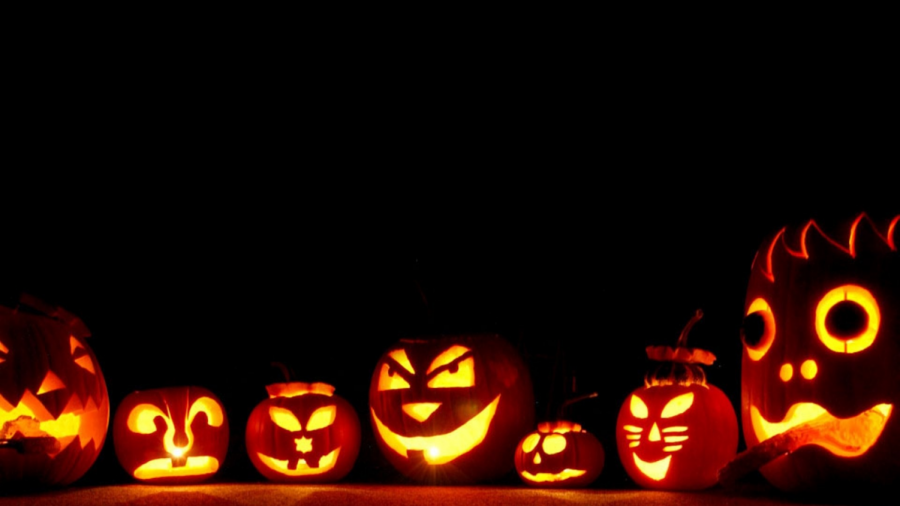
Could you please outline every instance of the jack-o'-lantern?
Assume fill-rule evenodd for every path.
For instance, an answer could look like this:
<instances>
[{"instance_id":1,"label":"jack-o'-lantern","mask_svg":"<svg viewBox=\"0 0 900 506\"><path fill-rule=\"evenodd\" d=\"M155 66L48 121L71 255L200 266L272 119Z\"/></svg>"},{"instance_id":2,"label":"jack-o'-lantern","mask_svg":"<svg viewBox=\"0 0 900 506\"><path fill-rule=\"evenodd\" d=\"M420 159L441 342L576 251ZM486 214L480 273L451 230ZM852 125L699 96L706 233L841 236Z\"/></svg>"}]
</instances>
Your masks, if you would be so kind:
<instances>
[{"instance_id":1,"label":"jack-o'-lantern","mask_svg":"<svg viewBox=\"0 0 900 506\"><path fill-rule=\"evenodd\" d=\"M564 420L538 423L537 430L528 434L518 445L515 456L515 467L521 479L528 485L544 488L569 488L586 487L595 481L602 471L605 461L605 454L602 445L596 437L582 428L580 424Z\"/></svg>"},{"instance_id":2,"label":"jack-o'-lantern","mask_svg":"<svg viewBox=\"0 0 900 506\"><path fill-rule=\"evenodd\" d=\"M219 399L207 389L197 386L184 386L135 391L126 396L117 408L113 424L113 437L116 454L120 463L127 473L143 483L183 484L200 482L213 476L221 467L227 452L229 437L229 425L225 411Z\"/></svg>"},{"instance_id":3,"label":"jack-o'-lantern","mask_svg":"<svg viewBox=\"0 0 900 506\"><path fill-rule=\"evenodd\" d=\"M352 469L359 451L361 436L360 422L357 413L346 400L334 394L334 386L323 383L284 382L266 386L269 397L254 408L248 420L245 437L247 452L256 469L269 480L290 483L325 483L340 480Z\"/></svg>"},{"instance_id":4,"label":"jack-o'-lantern","mask_svg":"<svg viewBox=\"0 0 900 506\"><path fill-rule=\"evenodd\" d=\"M703 316L699 309L683 331L675 348L664 346L647 347L647 357L662 364L645 377L645 386L632 392L620 409L616 426L616 443L621 463L630 477L639 485L646 488L670 490L695 490L709 488L717 483L717 471L736 455L738 440L737 416L729 399L719 388L707 383L702 365L711 365L716 357L706 350L686 348L687 335L692 325Z\"/></svg>"},{"instance_id":5,"label":"jack-o'-lantern","mask_svg":"<svg viewBox=\"0 0 900 506\"><path fill-rule=\"evenodd\" d=\"M89 332L79 319L62 309L50 306L24 294L17 309L12 309L0 306L0 483L3 487L39 485L66 485L78 479L91 467L100 452L106 437L110 413L107 387L96 357L86 342ZM31 313L26 305L44 314Z\"/></svg>"},{"instance_id":6,"label":"jack-o'-lantern","mask_svg":"<svg viewBox=\"0 0 900 506\"><path fill-rule=\"evenodd\" d=\"M379 359L370 385L369 400L371 422L379 448L390 463L404 475L418 481L433 483L472 483L493 480L511 471L517 443L534 427L534 395L528 368L512 345L497 334L462 334L419 339L405 339L393 346Z\"/></svg>"},{"instance_id":7,"label":"jack-o'-lantern","mask_svg":"<svg viewBox=\"0 0 900 506\"><path fill-rule=\"evenodd\" d=\"M900 400L900 258L897 247L897 216L879 226L865 213L827 230L811 219L800 228L785 227L764 242L754 258L745 301L745 317L742 333L742 424L747 450L769 455L759 471L775 486L785 491L870 490L879 486L895 486L900 476L900 418L893 412Z\"/></svg>"}]
</instances>

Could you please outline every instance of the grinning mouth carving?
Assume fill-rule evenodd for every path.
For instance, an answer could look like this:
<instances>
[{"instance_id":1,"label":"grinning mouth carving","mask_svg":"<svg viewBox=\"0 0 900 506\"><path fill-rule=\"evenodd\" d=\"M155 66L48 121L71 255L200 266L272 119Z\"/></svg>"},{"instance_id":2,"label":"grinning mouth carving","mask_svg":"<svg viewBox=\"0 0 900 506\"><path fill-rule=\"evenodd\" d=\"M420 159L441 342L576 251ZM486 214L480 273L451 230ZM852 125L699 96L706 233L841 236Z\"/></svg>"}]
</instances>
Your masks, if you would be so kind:
<instances>
[{"instance_id":1,"label":"grinning mouth carving","mask_svg":"<svg viewBox=\"0 0 900 506\"><path fill-rule=\"evenodd\" d=\"M322 474L331 470L335 465L338 459L340 452L340 447L319 458L318 467L312 467L308 465L304 459L299 459L297 463L296 469L289 469L288 464L288 460L280 460L270 457L258 452L257 455L264 464L270 468L288 476L305 476Z\"/></svg>"},{"instance_id":2,"label":"grinning mouth carving","mask_svg":"<svg viewBox=\"0 0 900 506\"><path fill-rule=\"evenodd\" d=\"M183 465L179 466L174 465L172 458L161 458L152 460L141 465L134 472L134 476L139 479L149 479L163 477L172 477L193 476L217 472L219 465L217 458L206 456L199 456L197 457L187 457Z\"/></svg>"},{"instance_id":3,"label":"grinning mouth carving","mask_svg":"<svg viewBox=\"0 0 900 506\"><path fill-rule=\"evenodd\" d=\"M522 471L522 476L528 480L535 482L558 482L567 480L571 478L582 476L586 473L586 470L577 470L568 468L558 473L541 472L534 474L527 471Z\"/></svg>"},{"instance_id":4,"label":"grinning mouth carving","mask_svg":"<svg viewBox=\"0 0 900 506\"><path fill-rule=\"evenodd\" d=\"M390 430L382 423L373 410L371 410L372 416L382 440L396 452L404 457L408 457L408 450L416 450L423 451L423 457L428 464L434 465L445 464L468 452L482 442L485 438L499 403L499 394L490 404L464 424L451 432L442 435L413 437L408 437L399 435Z\"/></svg>"},{"instance_id":5,"label":"grinning mouth carving","mask_svg":"<svg viewBox=\"0 0 900 506\"><path fill-rule=\"evenodd\" d=\"M633 453L634 462L638 469L648 477L657 481L662 480L666 475L670 465L672 457L672 455L666 456L665 458L652 462L647 462L639 458L636 453Z\"/></svg>"},{"instance_id":6,"label":"grinning mouth carving","mask_svg":"<svg viewBox=\"0 0 900 506\"><path fill-rule=\"evenodd\" d=\"M83 426L105 428L105 423L101 422L105 412L98 407L90 397L85 405L77 395L72 395L61 415L55 419L43 404L30 390L26 390L18 404L14 407L0 395L0 439L7 440L17 437L32 438L55 438L60 444L43 447L52 456L65 449L79 436ZM91 430L92 433L79 438L82 449L92 440L99 440L102 436L98 430Z\"/></svg>"},{"instance_id":7,"label":"grinning mouth carving","mask_svg":"<svg viewBox=\"0 0 900 506\"><path fill-rule=\"evenodd\" d=\"M876 443L892 411L892 405L886 403L877 405L855 416L844 419L836 418L820 405L813 403L798 403L791 406L781 422L770 422L764 419L756 406L751 406L750 414L754 433L759 443L780 434L792 439L791 447L795 448L810 444L818 445L841 457L855 457L863 454Z\"/></svg>"}]
</instances>

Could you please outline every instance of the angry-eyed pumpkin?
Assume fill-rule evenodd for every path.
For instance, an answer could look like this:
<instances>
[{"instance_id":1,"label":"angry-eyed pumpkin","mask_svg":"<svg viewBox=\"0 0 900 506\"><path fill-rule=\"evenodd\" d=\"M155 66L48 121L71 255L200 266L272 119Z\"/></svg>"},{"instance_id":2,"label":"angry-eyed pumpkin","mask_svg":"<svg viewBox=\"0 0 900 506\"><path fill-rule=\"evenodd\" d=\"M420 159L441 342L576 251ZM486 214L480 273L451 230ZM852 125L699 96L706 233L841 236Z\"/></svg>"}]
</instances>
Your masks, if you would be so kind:
<instances>
[{"instance_id":1,"label":"angry-eyed pumpkin","mask_svg":"<svg viewBox=\"0 0 900 506\"><path fill-rule=\"evenodd\" d=\"M686 348L687 335L692 325L703 316L699 309L683 331L676 347L652 346L647 348L648 357L663 364L645 377L645 385L630 394L620 409L616 425L616 442L621 463L630 477L639 485L645 488L672 490L695 490L709 488L718 482L717 472L736 455L738 440L737 416L729 399L719 388L707 383L702 366L712 364L716 357L706 350Z\"/></svg>"},{"instance_id":2,"label":"angry-eyed pumpkin","mask_svg":"<svg viewBox=\"0 0 900 506\"><path fill-rule=\"evenodd\" d=\"M371 381L369 395L370 418L377 443L382 453L397 470L414 480L432 483L472 483L493 480L511 471L517 443L534 427L534 397L529 370L514 347L498 334L460 334L417 339L405 339L388 349L378 361Z\"/></svg>"},{"instance_id":3,"label":"angry-eyed pumpkin","mask_svg":"<svg viewBox=\"0 0 900 506\"><path fill-rule=\"evenodd\" d=\"M744 437L748 448L767 448L775 458L759 469L767 480L782 490L799 492L856 489L862 492L878 486L895 486L900 478L900 420L895 411L900 398L900 257L896 246L899 216L878 225L865 213L826 231L813 219L798 227L786 227L764 240L754 260L746 294L743 339L741 412Z\"/></svg>"},{"instance_id":4,"label":"angry-eyed pumpkin","mask_svg":"<svg viewBox=\"0 0 900 506\"><path fill-rule=\"evenodd\" d=\"M12 309L0 306L0 485L6 488L22 485L66 485L80 478L94 463L105 441L110 414L107 387L98 361L85 340L91 334L77 317L60 308L50 306L25 294L18 308Z\"/></svg>"},{"instance_id":5,"label":"angry-eyed pumpkin","mask_svg":"<svg viewBox=\"0 0 900 506\"><path fill-rule=\"evenodd\" d=\"M118 460L127 473L139 481L148 483L177 484L196 483L212 477L220 468L227 453L229 437L229 425L225 411L219 399L207 389L197 386L182 386L136 391L127 395L118 406L113 423L113 441Z\"/></svg>"},{"instance_id":6,"label":"angry-eyed pumpkin","mask_svg":"<svg viewBox=\"0 0 900 506\"><path fill-rule=\"evenodd\" d=\"M605 461L605 453L601 443L594 435L584 430L580 424L565 420L556 420L538 424L537 430L526 435L518 445L515 456L515 467L521 479L528 485L541 488L571 488L586 487L595 481L602 471Z\"/></svg>"},{"instance_id":7,"label":"angry-eyed pumpkin","mask_svg":"<svg viewBox=\"0 0 900 506\"><path fill-rule=\"evenodd\" d=\"M269 480L290 483L325 483L340 480L351 470L358 455L361 437L359 418L352 406L344 399L334 394L334 386L322 383L285 382L266 386L269 398L256 405L247 422L245 441L248 454L256 469Z\"/></svg>"}]
</instances>

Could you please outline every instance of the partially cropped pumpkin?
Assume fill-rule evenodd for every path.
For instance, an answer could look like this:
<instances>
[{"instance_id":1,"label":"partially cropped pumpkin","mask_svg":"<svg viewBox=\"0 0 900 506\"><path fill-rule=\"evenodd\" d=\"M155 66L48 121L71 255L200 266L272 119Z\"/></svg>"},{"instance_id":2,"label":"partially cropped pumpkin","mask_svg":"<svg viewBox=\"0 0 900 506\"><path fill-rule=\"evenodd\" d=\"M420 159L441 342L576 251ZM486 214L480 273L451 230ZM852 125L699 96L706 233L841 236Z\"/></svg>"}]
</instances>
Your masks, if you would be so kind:
<instances>
[{"instance_id":1,"label":"partially cropped pumpkin","mask_svg":"<svg viewBox=\"0 0 900 506\"><path fill-rule=\"evenodd\" d=\"M497 334L463 334L417 339L405 339L393 346L379 359L371 382L369 394L370 418L377 443L382 453L397 470L414 480L432 483L472 483L493 480L513 470L513 460L517 444L534 426L534 397L529 371L514 347Z\"/></svg>"},{"instance_id":2,"label":"partially cropped pumpkin","mask_svg":"<svg viewBox=\"0 0 900 506\"><path fill-rule=\"evenodd\" d=\"M827 231L812 219L800 227L786 227L764 240L755 258L746 293L742 367L742 426L747 447L752 449L763 442L776 458L759 469L768 481L785 491L870 490L877 486L894 488L900 479L900 417L896 412L900 399L900 258L897 241L899 216L878 225L864 213Z\"/></svg>"},{"instance_id":3,"label":"partially cropped pumpkin","mask_svg":"<svg viewBox=\"0 0 900 506\"><path fill-rule=\"evenodd\" d=\"M87 344L88 331L78 318L60 308L49 306L29 296L23 296L20 307L13 309L0 306L0 485L5 489L21 485L66 485L80 478L94 463L105 441L109 419L109 400L105 380L95 355Z\"/></svg>"},{"instance_id":4,"label":"partially cropped pumpkin","mask_svg":"<svg viewBox=\"0 0 900 506\"><path fill-rule=\"evenodd\" d=\"M538 423L537 430L528 434L518 445L515 456L515 467L521 479L530 486L541 488L569 488L586 487L595 481L603 469L605 461L605 454L602 445L596 437L582 428L580 424L564 420Z\"/></svg>"},{"instance_id":5,"label":"partially cropped pumpkin","mask_svg":"<svg viewBox=\"0 0 900 506\"><path fill-rule=\"evenodd\" d=\"M327 483L339 480L350 472L359 452L361 437L360 423L356 412L346 400L334 394L334 387L324 383L285 382L266 386L269 397L254 408L248 420L245 438L247 451L251 461L258 471L269 480L288 483Z\"/></svg>"},{"instance_id":6,"label":"partially cropped pumpkin","mask_svg":"<svg viewBox=\"0 0 900 506\"><path fill-rule=\"evenodd\" d=\"M197 386L185 386L145 390L133 392L125 397L117 409L113 423L113 437L116 454L120 463L127 473L136 479L145 483L176 484L196 483L211 478L220 468L228 451L229 425L225 411L219 399L207 389Z\"/></svg>"},{"instance_id":7,"label":"partially cropped pumpkin","mask_svg":"<svg viewBox=\"0 0 900 506\"><path fill-rule=\"evenodd\" d=\"M705 350L686 348L686 336L691 327L702 315L699 310L683 331L676 347L652 346L647 348L648 358L662 364L645 377L645 386L634 391L620 408L616 426L616 438L618 453L622 464L629 476L641 487L668 490L695 490L709 488L718 482L717 472L736 455L738 440L737 416L729 399L719 388L707 383L702 366L711 364L716 357Z\"/></svg>"}]
</instances>

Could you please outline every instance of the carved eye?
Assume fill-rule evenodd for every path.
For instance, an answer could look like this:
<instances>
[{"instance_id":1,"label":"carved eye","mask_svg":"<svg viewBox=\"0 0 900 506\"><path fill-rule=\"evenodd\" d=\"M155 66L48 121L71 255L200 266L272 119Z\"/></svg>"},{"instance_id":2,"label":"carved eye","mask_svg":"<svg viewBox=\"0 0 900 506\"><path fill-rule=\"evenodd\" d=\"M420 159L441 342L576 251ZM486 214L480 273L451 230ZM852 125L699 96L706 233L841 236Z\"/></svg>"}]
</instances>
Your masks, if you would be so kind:
<instances>
[{"instance_id":1,"label":"carved eye","mask_svg":"<svg viewBox=\"0 0 900 506\"><path fill-rule=\"evenodd\" d=\"M409 382L397 371L390 364L386 363L382 365L378 380L378 391L404 389L410 388ZM388 356L392 359L409 374L414 375L415 372L404 350L401 349L390 352Z\"/></svg>"},{"instance_id":2,"label":"carved eye","mask_svg":"<svg viewBox=\"0 0 900 506\"><path fill-rule=\"evenodd\" d=\"M427 383L430 388L439 388L470 387L475 385L474 357L469 357L440 372Z\"/></svg>"},{"instance_id":3,"label":"carved eye","mask_svg":"<svg viewBox=\"0 0 900 506\"><path fill-rule=\"evenodd\" d=\"M648 417L649 413L648 409L646 405L640 398L635 395L632 395L630 403L630 410L631 414L637 418L641 419L645 419Z\"/></svg>"},{"instance_id":4,"label":"carved eye","mask_svg":"<svg viewBox=\"0 0 900 506\"><path fill-rule=\"evenodd\" d=\"M691 407L694 399L694 394L690 392L674 398L666 404L661 414L661 418L670 418L681 414Z\"/></svg>"},{"instance_id":5,"label":"carved eye","mask_svg":"<svg viewBox=\"0 0 900 506\"><path fill-rule=\"evenodd\" d=\"M78 341L74 336L70 336L70 349L75 363L92 374L95 374L94 366L90 356L87 353L83 344Z\"/></svg>"},{"instance_id":6,"label":"carved eye","mask_svg":"<svg viewBox=\"0 0 900 506\"><path fill-rule=\"evenodd\" d=\"M540 434L534 433L530 433L522 443L522 448L525 453L529 453L535 449L540 439Z\"/></svg>"},{"instance_id":7,"label":"carved eye","mask_svg":"<svg viewBox=\"0 0 900 506\"><path fill-rule=\"evenodd\" d=\"M207 416L207 421L210 426L217 427L222 425L224 417L222 409L218 402L209 397L202 397L193 403L190 409L188 419L188 426L192 423L196 415L203 413Z\"/></svg>"},{"instance_id":8,"label":"carved eye","mask_svg":"<svg viewBox=\"0 0 900 506\"><path fill-rule=\"evenodd\" d=\"M542 449L545 454L550 455L556 454L561 452L567 447L566 439L564 435L554 433L546 436L542 445Z\"/></svg>"},{"instance_id":9,"label":"carved eye","mask_svg":"<svg viewBox=\"0 0 900 506\"><path fill-rule=\"evenodd\" d=\"M741 328L741 337L750 358L755 361L759 360L767 353L775 338L776 328L774 315L768 303L763 298L757 298L749 306Z\"/></svg>"},{"instance_id":10,"label":"carved eye","mask_svg":"<svg viewBox=\"0 0 900 506\"><path fill-rule=\"evenodd\" d=\"M310 417L307 427L307 431L312 431L327 427L333 424L336 416L336 406L325 406L327 407L318 408Z\"/></svg>"},{"instance_id":11,"label":"carved eye","mask_svg":"<svg viewBox=\"0 0 900 506\"><path fill-rule=\"evenodd\" d=\"M127 425L130 431L141 434L151 434L157 431L155 420L157 417L161 417L165 420L167 425L171 425L169 417L156 406L151 404L139 404L132 409L128 416Z\"/></svg>"},{"instance_id":12,"label":"carved eye","mask_svg":"<svg viewBox=\"0 0 900 506\"><path fill-rule=\"evenodd\" d=\"M871 346L877 335L881 320L879 307L874 297L868 290L856 285L844 285L828 292L819 302L816 309L816 331L821 342L832 351L849 354L859 352Z\"/></svg>"},{"instance_id":13,"label":"carved eye","mask_svg":"<svg viewBox=\"0 0 900 506\"><path fill-rule=\"evenodd\" d=\"M272 406L269 410L270 419L278 426L288 431L295 432L302 430L301 424L291 411L283 408Z\"/></svg>"}]
</instances>

